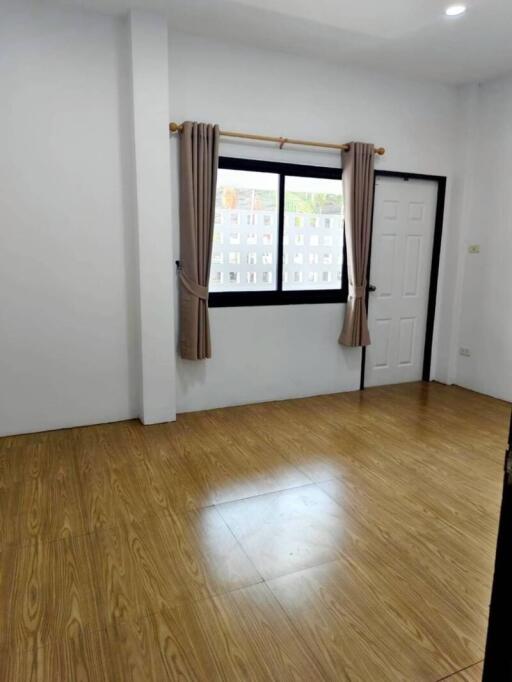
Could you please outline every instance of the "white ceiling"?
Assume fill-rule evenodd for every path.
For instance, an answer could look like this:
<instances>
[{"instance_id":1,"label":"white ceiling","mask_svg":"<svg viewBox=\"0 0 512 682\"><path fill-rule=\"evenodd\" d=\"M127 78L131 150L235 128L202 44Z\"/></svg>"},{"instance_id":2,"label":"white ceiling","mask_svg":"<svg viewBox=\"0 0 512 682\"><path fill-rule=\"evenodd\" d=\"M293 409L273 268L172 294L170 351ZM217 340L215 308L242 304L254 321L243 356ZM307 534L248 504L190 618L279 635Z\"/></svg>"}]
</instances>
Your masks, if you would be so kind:
<instances>
[{"instance_id":1,"label":"white ceiling","mask_svg":"<svg viewBox=\"0 0 512 682\"><path fill-rule=\"evenodd\" d=\"M512 0L465 0L469 10L461 17L445 17L444 10L453 0L189 0L188 0L59 0L60 4L88 7L119 14L133 7L163 11L168 17L172 29L298 54L312 56L451 83L461 83L486 79L512 70Z\"/></svg>"}]
</instances>

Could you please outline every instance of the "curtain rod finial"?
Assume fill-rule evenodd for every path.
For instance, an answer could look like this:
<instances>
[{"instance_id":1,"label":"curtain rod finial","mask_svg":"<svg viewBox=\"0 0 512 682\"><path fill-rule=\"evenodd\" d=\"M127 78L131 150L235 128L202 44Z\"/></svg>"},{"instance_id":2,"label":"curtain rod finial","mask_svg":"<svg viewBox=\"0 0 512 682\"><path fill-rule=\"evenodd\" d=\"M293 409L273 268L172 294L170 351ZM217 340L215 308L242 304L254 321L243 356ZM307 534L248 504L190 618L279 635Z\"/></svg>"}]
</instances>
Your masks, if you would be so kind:
<instances>
[{"instance_id":1,"label":"curtain rod finial","mask_svg":"<svg viewBox=\"0 0 512 682\"><path fill-rule=\"evenodd\" d=\"M384 155L385 153L385 148L383 147L376 147L375 149L375 153L379 155Z\"/></svg>"},{"instance_id":2,"label":"curtain rod finial","mask_svg":"<svg viewBox=\"0 0 512 682\"><path fill-rule=\"evenodd\" d=\"M172 133L182 132L181 131L183 127L182 124L179 124L175 122L171 122L169 125L169 131Z\"/></svg>"}]
</instances>

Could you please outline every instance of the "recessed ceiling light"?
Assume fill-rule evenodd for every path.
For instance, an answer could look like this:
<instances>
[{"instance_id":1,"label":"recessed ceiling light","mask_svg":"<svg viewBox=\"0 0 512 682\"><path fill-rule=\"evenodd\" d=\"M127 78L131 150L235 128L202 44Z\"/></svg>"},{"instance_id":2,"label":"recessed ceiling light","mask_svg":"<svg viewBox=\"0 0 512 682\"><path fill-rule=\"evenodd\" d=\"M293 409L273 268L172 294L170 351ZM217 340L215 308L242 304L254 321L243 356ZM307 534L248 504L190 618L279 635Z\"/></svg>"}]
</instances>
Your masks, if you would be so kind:
<instances>
[{"instance_id":1,"label":"recessed ceiling light","mask_svg":"<svg viewBox=\"0 0 512 682\"><path fill-rule=\"evenodd\" d=\"M466 12L466 6L462 4L457 4L449 6L445 9L445 14L448 16L457 16L462 14Z\"/></svg>"}]
</instances>

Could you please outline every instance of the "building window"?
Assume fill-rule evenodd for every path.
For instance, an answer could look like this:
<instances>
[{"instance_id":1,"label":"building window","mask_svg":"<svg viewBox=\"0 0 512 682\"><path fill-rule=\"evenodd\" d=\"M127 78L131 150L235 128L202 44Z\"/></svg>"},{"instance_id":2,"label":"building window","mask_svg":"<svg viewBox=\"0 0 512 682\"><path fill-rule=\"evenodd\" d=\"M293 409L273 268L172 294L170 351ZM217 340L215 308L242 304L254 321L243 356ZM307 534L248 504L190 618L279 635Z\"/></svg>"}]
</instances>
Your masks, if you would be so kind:
<instances>
[{"instance_id":1,"label":"building window","mask_svg":"<svg viewBox=\"0 0 512 682\"><path fill-rule=\"evenodd\" d=\"M288 280L284 290L334 290L339 290L340 284L335 275L338 269L337 257L343 258L344 241L343 222L343 200L341 179L330 177L312 177L287 175L285 179L285 214L293 216L294 220L299 216L304 227L300 235L304 240L300 245L304 247L297 261L297 254L289 267L293 269L296 264L306 263L303 269L303 278L298 280L293 277ZM321 262L317 251L322 244ZM284 253L294 247L284 247ZM285 235L290 230L285 226ZM295 242L297 246L297 238L296 234Z\"/></svg>"},{"instance_id":2,"label":"building window","mask_svg":"<svg viewBox=\"0 0 512 682\"><path fill-rule=\"evenodd\" d=\"M262 305L346 301L348 288L344 255L343 204L341 171L337 169L234 159L220 157L218 170L214 233L209 304L213 306Z\"/></svg>"}]
</instances>

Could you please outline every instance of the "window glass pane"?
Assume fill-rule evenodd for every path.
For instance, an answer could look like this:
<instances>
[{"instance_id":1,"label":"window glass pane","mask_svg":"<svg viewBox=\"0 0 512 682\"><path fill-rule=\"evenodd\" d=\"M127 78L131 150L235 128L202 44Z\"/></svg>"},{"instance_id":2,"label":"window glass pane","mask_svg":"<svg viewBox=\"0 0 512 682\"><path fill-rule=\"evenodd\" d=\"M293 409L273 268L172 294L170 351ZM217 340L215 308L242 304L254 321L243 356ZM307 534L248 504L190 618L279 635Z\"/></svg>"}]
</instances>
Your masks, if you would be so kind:
<instances>
[{"instance_id":1,"label":"window glass pane","mask_svg":"<svg viewBox=\"0 0 512 682\"><path fill-rule=\"evenodd\" d=\"M218 169L213 253L209 287L211 292L257 291L276 290L277 275L278 201L279 175L271 173Z\"/></svg>"},{"instance_id":2,"label":"window glass pane","mask_svg":"<svg viewBox=\"0 0 512 682\"><path fill-rule=\"evenodd\" d=\"M341 285L341 278L343 254L343 201L341 180L286 176L285 181L285 215L283 249L283 290L339 289Z\"/></svg>"}]
</instances>

